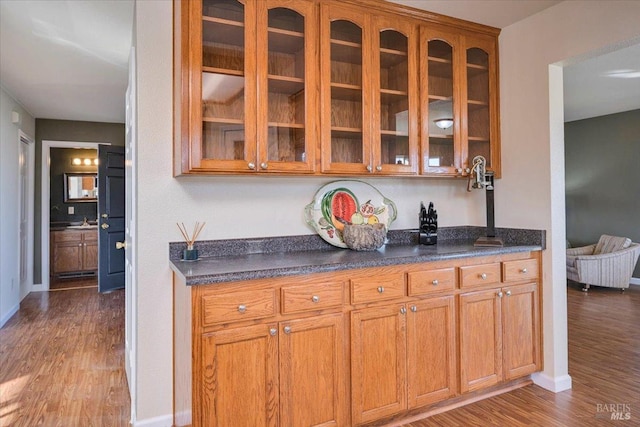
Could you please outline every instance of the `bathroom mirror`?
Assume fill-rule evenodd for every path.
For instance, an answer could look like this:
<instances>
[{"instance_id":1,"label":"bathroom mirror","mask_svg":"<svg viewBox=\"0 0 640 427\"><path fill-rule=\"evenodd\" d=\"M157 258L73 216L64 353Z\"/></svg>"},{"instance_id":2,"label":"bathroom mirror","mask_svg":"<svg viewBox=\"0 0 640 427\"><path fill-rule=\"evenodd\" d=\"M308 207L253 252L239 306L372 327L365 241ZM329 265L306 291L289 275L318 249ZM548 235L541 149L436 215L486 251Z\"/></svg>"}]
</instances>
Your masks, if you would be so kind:
<instances>
[{"instance_id":1,"label":"bathroom mirror","mask_svg":"<svg viewBox=\"0 0 640 427\"><path fill-rule=\"evenodd\" d=\"M64 202L96 202L98 193L97 184L97 173L64 173Z\"/></svg>"}]
</instances>

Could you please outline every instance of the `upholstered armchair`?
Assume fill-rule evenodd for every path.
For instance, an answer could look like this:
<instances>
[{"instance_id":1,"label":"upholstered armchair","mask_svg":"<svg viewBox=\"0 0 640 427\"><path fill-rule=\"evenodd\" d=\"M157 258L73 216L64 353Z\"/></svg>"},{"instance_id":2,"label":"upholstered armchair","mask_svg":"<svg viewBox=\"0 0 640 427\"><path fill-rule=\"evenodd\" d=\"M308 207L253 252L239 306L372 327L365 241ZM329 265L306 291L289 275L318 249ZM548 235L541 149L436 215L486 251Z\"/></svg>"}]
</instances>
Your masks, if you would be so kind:
<instances>
[{"instance_id":1,"label":"upholstered armchair","mask_svg":"<svg viewBox=\"0 0 640 427\"><path fill-rule=\"evenodd\" d=\"M637 261L640 255L640 244L631 242L629 238L602 235L597 244L567 249L567 278L580 283L584 285L582 290L586 292L591 285L606 287L619 288L623 291L628 287Z\"/></svg>"}]
</instances>

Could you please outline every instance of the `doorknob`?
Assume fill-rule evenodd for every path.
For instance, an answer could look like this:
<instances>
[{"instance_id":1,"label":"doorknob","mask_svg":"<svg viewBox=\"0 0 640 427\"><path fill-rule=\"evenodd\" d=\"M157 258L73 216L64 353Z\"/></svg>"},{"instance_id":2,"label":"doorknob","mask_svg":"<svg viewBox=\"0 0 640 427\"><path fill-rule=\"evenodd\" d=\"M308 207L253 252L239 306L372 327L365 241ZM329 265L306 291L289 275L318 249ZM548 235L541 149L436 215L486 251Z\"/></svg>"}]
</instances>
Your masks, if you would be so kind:
<instances>
[{"instance_id":1,"label":"doorknob","mask_svg":"<svg viewBox=\"0 0 640 427\"><path fill-rule=\"evenodd\" d=\"M116 242L115 245L116 249L126 249L126 242Z\"/></svg>"},{"instance_id":2,"label":"doorknob","mask_svg":"<svg viewBox=\"0 0 640 427\"><path fill-rule=\"evenodd\" d=\"M108 214L105 213L100 216L103 218L108 218Z\"/></svg>"},{"instance_id":3,"label":"doorknob","mask_svg":"<svg viewBox=\"0 0 640 427\"><path fill-rule=\"evenodd\" d=\"M101 228L104 229L105 229L109 228L109 224L105 223L103 223L102 225L101 223Z\"/></svg>"}]
</instances>

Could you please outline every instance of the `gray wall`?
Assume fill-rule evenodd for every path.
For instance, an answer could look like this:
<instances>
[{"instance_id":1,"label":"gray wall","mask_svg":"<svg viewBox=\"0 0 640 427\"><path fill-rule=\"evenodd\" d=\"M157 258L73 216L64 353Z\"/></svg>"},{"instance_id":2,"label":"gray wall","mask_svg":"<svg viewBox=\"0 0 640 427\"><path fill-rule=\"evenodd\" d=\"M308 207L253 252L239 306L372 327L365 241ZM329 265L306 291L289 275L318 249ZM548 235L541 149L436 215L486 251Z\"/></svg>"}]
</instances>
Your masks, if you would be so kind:
<instances>
[{"instance_id":1,"label":"gray wall","mask_svg":"<svg viewBox=\"0 0 640 427\"><path fill-rule=\"evenodd\" d=\"M36 177L35 182L35 218L34 237L35 241L34 248L34 284L42 283L41 246L42 231L41 216L42 203L41 196L42 140L54 141L97 142L107 142L119 146L125 146L125 126L121 123L88 122L46 119L36 119L35 124L36 155L35 164Z\"/></svg>"},{"instance_id":2,"label":"gray wall","mask_svg":"<svg viewBox=\"0 0 640 427\"><path fill-rule=\"evenodd\" d=\"M574 247L596 242L601 234L606 234L630 237L635 242L640 242L640 109L626 112L565 123L566 222L567 238ZM634 270L634 277L640 278L640 261Z\"/></svg>"}]
</instances>

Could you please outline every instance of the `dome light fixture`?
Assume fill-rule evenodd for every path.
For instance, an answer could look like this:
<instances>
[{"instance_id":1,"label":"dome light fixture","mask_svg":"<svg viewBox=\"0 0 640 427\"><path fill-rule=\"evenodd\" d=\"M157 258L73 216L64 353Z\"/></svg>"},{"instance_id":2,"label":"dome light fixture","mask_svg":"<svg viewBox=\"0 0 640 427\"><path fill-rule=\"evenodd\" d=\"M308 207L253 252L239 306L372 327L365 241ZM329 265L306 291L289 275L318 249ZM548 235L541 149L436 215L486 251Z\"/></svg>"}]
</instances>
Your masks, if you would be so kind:
<instances>
[{"instance_id":1,"label":"dome light fixture","mask_svg":"<svg viewBox=\"0 0 640 427\"><path fill-rule=\"evenodd\" d=\"M452 118L441 118L439 119L433 120L437 127L444 130L450 128L453 124L454 123Z\"/></svg>"}]
</instances>

